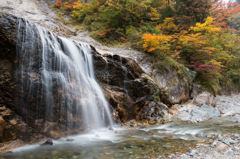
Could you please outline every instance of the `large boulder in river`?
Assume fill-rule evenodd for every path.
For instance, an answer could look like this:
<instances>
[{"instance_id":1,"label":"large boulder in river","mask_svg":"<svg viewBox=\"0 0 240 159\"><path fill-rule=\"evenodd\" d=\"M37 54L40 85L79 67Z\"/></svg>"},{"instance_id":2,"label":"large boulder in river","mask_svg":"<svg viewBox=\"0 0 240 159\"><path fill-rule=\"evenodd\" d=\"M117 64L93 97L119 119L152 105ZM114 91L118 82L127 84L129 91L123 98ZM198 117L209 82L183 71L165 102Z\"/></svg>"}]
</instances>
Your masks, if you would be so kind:
<instances>
[{"instance_id":1,"label":"large boulder in river","mask_svg":"<svg viewBox=\"0 0 240 159\"><path fill-rule=\"evenodd\" d=\"M194 106L190 114L192 116L190 120L194 122L208 120L213 118L220 117L221 115L219 110L215 108L211 107L207 105L202 105L200 108L196 106Z\"/></svg>"},{"instance_id":2,"label":"large boulder in river","mask_svg":"<svg viewBox=\"0 0 240 159\"><path fill-rule=\"evenodd\" d=\"M168 107L164 104L159 102L153 101L149 102L147 102L144 106L140 113L139 118L140 118L142 122L150 124L159 124L167 122L171 121L170 120L169 116Z\"/></svg>"},{"instance_id":3,"label":"large boulder in river","mask_svg":"<svg viewBox=\"0 0 240 159\"><path fill-rule=\"evenodd\" d=\"M207 120L214 118L219 117L221 116L220 112L218 109L211 106L205 105L203 105L200 107L193 104L192 105L192 101L189 101L189 102L182 105L176 105L171 108L170 108L169 112L176 109L177 107L177 110L179 113L173 117L173 120L176 121L186 121L195 122L199 122Z\"/></svg>"}]
</instances>

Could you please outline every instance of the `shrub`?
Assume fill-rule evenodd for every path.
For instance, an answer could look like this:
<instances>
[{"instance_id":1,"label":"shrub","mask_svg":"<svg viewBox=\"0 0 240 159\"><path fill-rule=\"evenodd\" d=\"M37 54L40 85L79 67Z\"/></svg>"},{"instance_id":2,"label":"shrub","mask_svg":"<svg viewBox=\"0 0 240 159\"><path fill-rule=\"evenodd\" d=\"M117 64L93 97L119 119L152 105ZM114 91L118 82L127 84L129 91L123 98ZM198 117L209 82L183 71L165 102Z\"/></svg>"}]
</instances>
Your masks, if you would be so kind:
<instances>
[{"instance_id":1,"label":"shrub","mask_svg":"<svg viewBox=\"0 0 240 159\"><path fill-rule=\"evenodd\" d=\"M59 8L63 5L62 4L61 0L59 0L55 3L54 3L53 7Z\"/></svg>"}]
</instances>

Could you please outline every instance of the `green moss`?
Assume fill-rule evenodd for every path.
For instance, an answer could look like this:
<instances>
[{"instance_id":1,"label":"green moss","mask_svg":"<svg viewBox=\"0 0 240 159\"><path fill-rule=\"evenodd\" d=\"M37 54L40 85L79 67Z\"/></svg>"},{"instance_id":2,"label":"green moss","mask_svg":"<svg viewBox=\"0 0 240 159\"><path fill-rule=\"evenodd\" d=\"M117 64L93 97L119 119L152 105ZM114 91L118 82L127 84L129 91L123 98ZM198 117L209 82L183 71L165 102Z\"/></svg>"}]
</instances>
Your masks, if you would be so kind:
<instances>
[{"instance_id":1,"label":"green moss","mask_svg":"<svg viewBox=\"0 0 240 159\"><path fill-rule=\"evenodd\" d=\"M155 95L153 95L150 97L150 101L156 101L160 102L160 97Z\"/></svg>"},{"instance_id":2,"label":"green moss","mask_svg":"<svg viewBox=\"0 0 240 159\"><path fill-rule=\"evenodd\" d=\"M146 77L144 77L143 80L144 82L148 82L149 79Z\"/></svg>"}]
</instances>

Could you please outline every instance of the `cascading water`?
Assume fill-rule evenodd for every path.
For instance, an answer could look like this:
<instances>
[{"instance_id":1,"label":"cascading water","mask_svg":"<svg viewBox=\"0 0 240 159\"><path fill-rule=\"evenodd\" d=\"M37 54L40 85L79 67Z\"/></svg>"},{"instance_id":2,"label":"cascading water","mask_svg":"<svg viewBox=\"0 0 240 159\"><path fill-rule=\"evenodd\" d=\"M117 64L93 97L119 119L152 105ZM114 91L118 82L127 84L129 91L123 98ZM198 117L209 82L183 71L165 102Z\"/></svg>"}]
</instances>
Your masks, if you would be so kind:
<instances>
[{"instance_id":1,"label":"cascading water","mask_svg":"<svg viewBox=\"0 0 240 159\"><path fill-rule=\"evenodd\" d=\"M18 33L16 42L18 58L18 78L22 78L21 83L23 107L32 110L32 112L24 112L25 116L28 116L28 113L36 113L36 119L40 119L51 122L57 122L60 127L65 130L70 131L75 128L99 128L105 126L105 124L113 124L111 117L109 108L102 91L95 79L94 75L93 60L91 51L91 47L87 44L79 44L64 38L59 37L27 21L20 19L18 22Z\"/></svg>"},{"instance_id":2,"label":"cascading water","mask_svg":"<svg viewBox=\"0 0 240 159\"><path fill-rule=\"evenodd\" d=\"M127 68L125 67L124 66L122 62L122 58L123 57L119 56L120 60L119 58L121 66L124 71L125 76L124 77L123 83L124 87L124 90L127 96L128 101L131 101L127 88L127 81L128 83L127 78ZM130 102L129 102L130 104L132 103Z\"/></svg>"}]
</instances>

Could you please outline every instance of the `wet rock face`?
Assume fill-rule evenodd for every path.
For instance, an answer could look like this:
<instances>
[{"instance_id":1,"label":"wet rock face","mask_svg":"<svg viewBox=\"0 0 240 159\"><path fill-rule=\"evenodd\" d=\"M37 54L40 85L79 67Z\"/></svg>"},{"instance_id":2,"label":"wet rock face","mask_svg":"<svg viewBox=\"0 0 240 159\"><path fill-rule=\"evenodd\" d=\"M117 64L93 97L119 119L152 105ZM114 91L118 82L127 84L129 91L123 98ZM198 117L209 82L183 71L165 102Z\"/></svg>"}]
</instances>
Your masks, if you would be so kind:
<instances>
[{"instance_id":1,"label":"wet rock face","mask_svg":"<svg viewBox=\"0 0 240 159\"><path fill-rule=\"evenodd\" d=\"M67 107L59 107L59 103L63 103L61 94L57 80L52 83L54 86L52 90L53 94L52 98L55 104L51 105L54 110L47 115L53 118L47 118L46 109L46 99L48 95L40 92L46 92L44 84L41 79L41 69L38 51L42 51L37 46L35 54L36 59L31 59L30 56L24 56L19 52L15 53L15 48L21 48L16 39L17 34L21 39L22 34L18 34L16 28L20 26L17 22L18 17L7 14L0 14L0 38L1 36L0 58L0 115L6 124L3 130L1 130L2 136L0 142L3 142L15 139L19 139L30 142L34 142L44 137L58 138L68 133L68 127L71 127L71 134L82 132L84 128L82 126L85 121L80 118L75 118L76 114L72 113L65 113L61 116L60 112L67 111ZM133 59L121 57L116 55L108 55L104 57L100 54L92 46L92 53L94 60L95 75L102 88L109 103L112 107L112 112L113 116L117 122L125 122L132 119L143 120L148 120L152 124L165 122L165 116L168 110L167 107L162 107L160 101L160 96L161 92L158 86L141 68ZM19 18L25 24L32 27L31 31L34 35L36 29L32 23L26 22L26 20ZM34 43L40 41L36 33L36 39L32 39L29 45L35 47ZM55 58L54 54L50 52L51 58L45 59L50 63ZM157 119L150 119L148 114L154 114ZM73 120L72 125L66 125L67 120ZM24 25L20 29L20 33L27 29ZM76 112L76 104L72 107L72 112ZM32 72L28 73L29 66L31 66ZM20 62L16 59L21 59L24 57L24 61ZM50 32L48 32L49 35L54 36ZM73 100L73 104L78 101ZM151 103L151 102L155 103L152 107ZM22 104L27 101L28 104ZM60 40L57 36L56 40ZM31 51L32 48L26 51ZM46 48L51 49L51 47Z\"/></svg>"},{"instance_id":2,"label":"wet rock face","mask_svg":"<svg viewBox=\"0 0 240 159\"><path fill-rule=\"evenodd\" d=\"M195 79L189 76L180 77L176 69L165 70L161 70L161 72L160 74L156 68L151 74L156 80L158 85L159 85L161 92L161 99L165 101L166 104L171 104L169 105L175 104L182 103L186 102L189 98L191 87L192 89L193 79ZM190 69L189 71L188 69L187 71L191 73Z\"/></svg>"},{"instance_id":3,"label":"wet rock face","mask_svg":"<svg viewBox=\"0 0 240 159\"><path fill-rule=\"evenodd\" d=\"M70 115L67 113L67 107L63 107L59 108L60 103L64 103L63 97L59 95L62 91L57 88L59 87L57 80L53 81L53 99L51 107L54 110L49 114L47 114L53 118L47 118L46 111L46 107L47 99L49 96L46 92L45 84L41 78L40 51L42 49L37 47L34 49L36 43L40 41L38 37L34 38L27 43L17 43L16 38L18 32L21 39L24 34L32 34L26 29L26 25L31 26L31 30L34 35L32 37L36 34L37 27L25 20L9 14L1 14L0 17L0 117L6 122L5 127L1 121L0 142L6 142L15 139L19 139L30 142L35 142L39 139L43 138L45 135L54 138L58 138L67 133L67 128L66 126L67 120L71 120L77 115L73 113ZM74 120L72 125L67 125L72 127L71 133L76 133L81 132L80 127L82 124L80 117L78 120ZM54 52L51 52L52 57L46 60L51 64L54 60ZM17 19L25 24L18 28L19 25ZM35 58L31 58L30 54L26 54L29 52L35 54ZM23 46L25 47L25 55L20 51ZM76 109L76 103L71 110L74 112ZM64 114L60 115L59 111L64 112ZM33 70L29 73L29 68ZM73 100L73 105L77 101ZM47 49L52 47L46 47ZM35 49L35 52L31 51Z\"/></svg>"},{"instance_id":4,"label":"wet rock face","mask_svg":"<svg viewBox=\"0 0 240 159\"><path fill-rule=\"evenodd\" d=\"M154 82L141 68L135 61L129 58L116 55L105 55L105 59L101 58L100 54L95 54L94 60L95 74L96 78L100 83L106 96L109 103L113 108L121 122L126 122L133 119L137 119L139 121L143 120L148 122L148 118L151 124L161 123L165 122L165 116L168 112L168 107L164 108L164 109L159 107L163 103L160 103L160 90L158 86ZM152 118L146 117L150 112L156 116L156 118ZM155 102L159 103L152 106L152 104L148 107L148 103L155 103ZM149 110L153 108L151 107L155 107L154 110ZM142 115L143 112L147 115Z\"/></svg>"},{"instance_id":5,"label":"wet rock face","mask_svg":"<svg viewBox=\"0 0 240 159\"><path fill-rule=\"evenodd\" d=\"M1 116L0 119L0 137L2 137L5 126L5 122L3 118Z\"/></svg>"}]
</instances>

